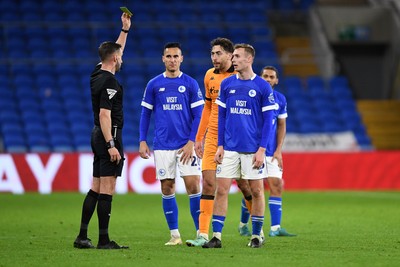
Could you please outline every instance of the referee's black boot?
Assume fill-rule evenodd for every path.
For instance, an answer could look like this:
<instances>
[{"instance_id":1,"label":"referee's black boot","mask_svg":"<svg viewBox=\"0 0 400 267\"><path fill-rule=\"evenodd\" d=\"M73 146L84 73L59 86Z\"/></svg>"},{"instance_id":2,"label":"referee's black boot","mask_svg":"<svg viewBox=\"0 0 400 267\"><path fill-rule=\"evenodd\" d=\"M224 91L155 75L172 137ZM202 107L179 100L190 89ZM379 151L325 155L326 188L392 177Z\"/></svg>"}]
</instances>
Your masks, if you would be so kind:
<instances>
[{"instance_id":1,"label":"referee's black boot","mask_svg":"<svg viewBox=\"0 0 400 267\"><path fill-rule=\"evenodd\" d=\"M97 249L129 249L129 247L127 246L122 246L118 245L115 241L110 241L110 242L106 244L101 244L103 245L99 244L97 245Z\"/></svg>"},{"instance_id":2,"label":"referee's black boot","mask_svg":"<svg viewBox=\"0 0 400 267\"><path fill-rule=\"evenodd\" d=\"M73 246L76 248L82 249L95 248L92 244L90 239L89 238L83 239L82 238L78 236L75 240Z\"/></svg>"}]
</instances>

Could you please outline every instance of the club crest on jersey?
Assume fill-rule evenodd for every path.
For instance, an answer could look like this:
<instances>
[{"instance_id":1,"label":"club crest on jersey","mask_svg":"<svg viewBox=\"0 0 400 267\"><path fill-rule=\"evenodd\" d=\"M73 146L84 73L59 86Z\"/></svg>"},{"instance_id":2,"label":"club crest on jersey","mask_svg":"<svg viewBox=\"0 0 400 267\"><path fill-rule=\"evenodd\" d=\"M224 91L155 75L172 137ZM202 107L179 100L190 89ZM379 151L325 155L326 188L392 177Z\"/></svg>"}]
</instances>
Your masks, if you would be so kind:
<instances>
[{"instance_id":1,"label":"club crest on jersey","mask_svg":"<svg viewBox=\"0 0 400 267\"><path fill-rule=\"evenodd\" d=\"M180 93L184 93L186 91L186 87L182 85L183 86L180 86L179 85L178 90Z\"/></svg>"},{"instance_id":2,"label":"club crest on jersey","mask_svg":"<svg viewBox=\"0 0 400 267\"><path fill-rule=\"evenodd\" d=\"M160 169L158 172L160 176L165 176L166 172L165 169Z\"/></svg>"},{"instance_id":3,"label":"club crest on jersey","mask_svg":"<svg viewBox=\"0 0 400 267\"><path fill-rule=\"evenodd\" d=\"M273 94L274 93L270 93L270 95L268 97L269 102L271 103L275 103L274 97Z\"/></svg>"},{"instance_id":4,"label":"club crest on jersey","mask_svg":"<svg viewBox=\"0 0 400 267\"><path fill-rule=\"evenodd\" d=\"M249 96L251 97L255 97L256 95L256 91L253 89L249 91Z\"/></svg>"},{"instance_id":5,"label":"club crest on jersey","mask_svg":"<svg viewBox=\"0 0 400 267\"><path fill-rule=\"evenodd\" d=\"M117 90L113 89L106 89L108 94L109 99L112 99L117 92Z\"/></svg>"}]
</instances>

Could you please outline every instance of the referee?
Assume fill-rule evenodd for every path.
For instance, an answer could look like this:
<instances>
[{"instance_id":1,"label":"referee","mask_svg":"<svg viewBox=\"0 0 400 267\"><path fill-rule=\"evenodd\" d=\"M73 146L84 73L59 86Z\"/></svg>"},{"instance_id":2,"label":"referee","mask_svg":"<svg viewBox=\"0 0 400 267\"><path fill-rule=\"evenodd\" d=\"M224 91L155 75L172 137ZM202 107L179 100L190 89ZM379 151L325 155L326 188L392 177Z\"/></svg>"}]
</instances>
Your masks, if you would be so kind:
<instances>
[{"instance_id":1,"label":"referee","mask_svg":"<svg viewBox=\"0 0 400 267\"><path fill-rule=\"evenodd\" d=\"M88 226L97 204L97 210L99 230L99 237L97 249L124 249L129 247L119 245L114 241L110 241L108 233L109 222L111 213L111 205L116 183L116 178L121 175L124 162L123 153L122 135L123 119L123 88L118 82L115 77L115 73L121 69L123 52L126 42L128 33L131 25L130 16L124 13L121 15L122 27L121 32L116 42L103 42L100 46L98 50L101 61L95 68L91 75L90 83L92 102L92 107L94 114L94 126L91 137L91 144L94 155L93 166L93 179L92 186L85 198L83 204L80 230L79 234L74 242L74 247L79 248L94 248L90 240L87 235Z\"/></svg>"}]
</instances>

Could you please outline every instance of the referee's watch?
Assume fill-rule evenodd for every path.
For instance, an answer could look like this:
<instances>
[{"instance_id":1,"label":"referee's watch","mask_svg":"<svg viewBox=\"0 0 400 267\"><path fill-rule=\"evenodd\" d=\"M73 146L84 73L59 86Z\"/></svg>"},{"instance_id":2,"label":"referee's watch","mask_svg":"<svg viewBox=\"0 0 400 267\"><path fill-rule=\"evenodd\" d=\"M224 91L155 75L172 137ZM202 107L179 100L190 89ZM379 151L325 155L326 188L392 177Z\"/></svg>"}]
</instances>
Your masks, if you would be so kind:
<instances>
[{"instance_id":1,"label":"referee's watch","mask_svg":"<svg viewBox=\"0 0 400 267\"><path fill-rule=\"evenodd\" d=\"M113 139L112 139L106 143L107 145L107 149L114 148L115 147L115 143Z\"/></svg>"}]
</instances>

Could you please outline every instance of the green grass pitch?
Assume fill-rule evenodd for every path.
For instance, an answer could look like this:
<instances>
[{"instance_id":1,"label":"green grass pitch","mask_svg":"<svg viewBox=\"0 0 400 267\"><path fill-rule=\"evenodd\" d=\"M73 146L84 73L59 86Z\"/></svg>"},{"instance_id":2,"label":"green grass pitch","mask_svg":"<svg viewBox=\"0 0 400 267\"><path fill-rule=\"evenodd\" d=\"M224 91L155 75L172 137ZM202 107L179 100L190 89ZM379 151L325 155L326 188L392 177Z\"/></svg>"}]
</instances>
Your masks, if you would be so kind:
<instances>
[{"instance_id":1,"label":"green grass pitch","mask_svg":"<svg viewBox=\"0 0 400 267\"><path fill-rule=\"evenodd\" d=\"M121 244L130 246L130 250L118 250L108 251L92 249L88 250L73 249L72 243L78 232L82 202L84 195L76 193L55 193L48 195L30 193L22 195L0 194L0 266L175 266L230 266L400 266L400 192L285 192L283 206L283 226L290 232L296 233L298 237L267 237L266 245L260 249L247 248L248 238L239 236L237 230L240 214L240 194L230 194L228 214L222 237L223 249L214 249L190 248L185 245L167 248L164 244L169 238L169 231L163 215L160 195L140 195L131 193L114 197L112 214L110 224L110 237ZM188 208L189 201L187 195L178 195L180 233L183 240L194 238L195 232ZM89 228L89 235L97 245L97 217L95 213ZM265 233L269 225L268 206L266 212Z\"/></svg>"}]
</instances>

